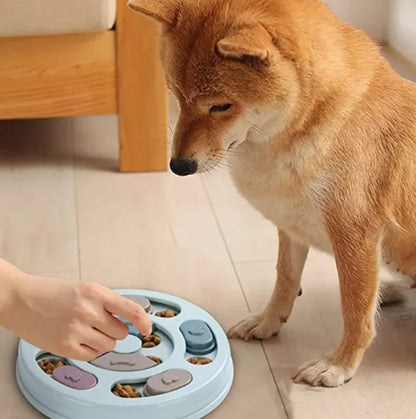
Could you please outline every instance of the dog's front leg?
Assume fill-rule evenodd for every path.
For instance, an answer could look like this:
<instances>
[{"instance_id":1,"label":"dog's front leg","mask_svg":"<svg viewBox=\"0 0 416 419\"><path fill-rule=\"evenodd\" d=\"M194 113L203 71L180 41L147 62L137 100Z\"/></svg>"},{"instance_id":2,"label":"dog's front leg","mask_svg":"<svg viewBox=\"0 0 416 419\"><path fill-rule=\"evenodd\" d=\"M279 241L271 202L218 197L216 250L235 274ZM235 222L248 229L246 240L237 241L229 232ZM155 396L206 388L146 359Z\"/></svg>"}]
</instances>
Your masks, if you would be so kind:
<instances>
[{"instance_id":1,"label":"dog's front leg","mask_svg":"<svg viewBox=\"0 0 416 419\"><path fill-rule=\"evenodd\" d=\"M277 278L273 294L268 304L262 313L258 315L252 315L243 320L231 329L228 333L229 338L241 338L246 340L255 339L267 339L278 333L282 325L286 323L292 311L295 299L300 290L300 286L301 276L308 252L309 247L293 240L283 231L279 230L279 250L277 268Z\"/></svg>"},{"instance_id":2,"label":"dog's front leg","mask_svg":"<svg viewBox=\"0 0 416 419\"><path fill-rule=\"evenodd\" d=\"M375 334L375 314L377 303L378 281L378 239L377 234L366 231L357 232L339 225L334 227L330 233L338 270L344 326L344 332L338 347L334 354L315 361L307 363L301 367L294 378L295 382L304 382L317 386L336 387L350 380L356 371L363 357L365 351L370 344Z\"/></svg>"}]
</instances>

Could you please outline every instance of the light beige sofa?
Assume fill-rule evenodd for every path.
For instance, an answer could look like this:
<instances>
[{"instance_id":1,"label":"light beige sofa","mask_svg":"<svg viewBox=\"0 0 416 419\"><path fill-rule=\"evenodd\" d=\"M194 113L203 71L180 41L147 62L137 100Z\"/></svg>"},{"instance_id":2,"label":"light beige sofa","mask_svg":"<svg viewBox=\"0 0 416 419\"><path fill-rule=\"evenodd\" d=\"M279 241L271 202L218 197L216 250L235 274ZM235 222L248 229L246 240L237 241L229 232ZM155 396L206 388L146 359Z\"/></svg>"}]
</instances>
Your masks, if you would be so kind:
<instances>
[{"instance_id":1,"label":"light beige sofa","mask_svg":"<svg viewBox=\"0 0 416 419\"><path fill-rule=\"evenodd\" d=\"M166 94L158 54L158 26L146 18L132 12L126 6L127 0L0 0L0 119L46 118L53 117L119 113L120 169L124 171L152 171L165 170L167 163L167 113Z\"/></svg>"}]
</instances>

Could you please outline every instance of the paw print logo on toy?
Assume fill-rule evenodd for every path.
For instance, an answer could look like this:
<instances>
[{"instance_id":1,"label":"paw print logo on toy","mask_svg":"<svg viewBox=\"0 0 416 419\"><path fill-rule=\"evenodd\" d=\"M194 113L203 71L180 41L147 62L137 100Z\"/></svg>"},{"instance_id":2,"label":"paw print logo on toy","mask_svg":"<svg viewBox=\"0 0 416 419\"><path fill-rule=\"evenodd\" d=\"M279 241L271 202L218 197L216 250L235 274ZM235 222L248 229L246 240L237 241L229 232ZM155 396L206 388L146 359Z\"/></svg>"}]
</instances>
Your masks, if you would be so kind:
<instances>
[{"instance_id":1,"label":"paw print logo on toy","mask_svg":"<svg viewBox=\"0 0 416 419\"><path fill-rule=\"evenodd\" d=\"M80 390L86 390L94 387L97 383L97 378L93 375L73 366L62 366L54 370L52 377L57 381L69 387Z\"/></svg>"}]
</instances>

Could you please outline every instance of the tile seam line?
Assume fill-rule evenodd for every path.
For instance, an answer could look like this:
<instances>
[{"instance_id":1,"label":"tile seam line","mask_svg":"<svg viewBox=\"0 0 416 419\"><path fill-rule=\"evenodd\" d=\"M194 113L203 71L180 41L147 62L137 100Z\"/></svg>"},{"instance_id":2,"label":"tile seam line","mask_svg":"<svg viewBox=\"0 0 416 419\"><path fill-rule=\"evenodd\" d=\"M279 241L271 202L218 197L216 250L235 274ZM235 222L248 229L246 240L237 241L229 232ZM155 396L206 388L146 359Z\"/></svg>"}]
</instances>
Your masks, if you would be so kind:
<instances>
[{"instance_id":1,"label":"tile seam line","mask_svg":"<svg viewBox=\"0 0 416 419\"><path fill-rule=\"evenodd\" d=\"M226 240L220 223L208 190L204 181L200 179L202 185L207 199L212 212L216 223L225 246L228 257L233 268L234 273L245 301L248 309L251 314L251 311L247 296L245 292L234 262L232 258L231 253ZM262 350L274 383L280 400L283 407L286 419L290 419L286 405L284 402L281 391L279 387L273 371L263 343L261 343Z\"/></svg>"},{"instance_id":2,"label":"tile seam line","mask_svg":"<svg viewBox=\"0 0 416 419\"><path fill-rule=\"evenodd\" d=\"M75 134L72 138L72 157L73 177L74 187L73 185L74 195L75 222L76 230L77 249L78 265L78 280L82 281L81 251L80 240L79 212L78 186L77 166L77 158L76 147ZM71 125L73 133L75 133L73 120Z\"/></svg>"}]
</instances>

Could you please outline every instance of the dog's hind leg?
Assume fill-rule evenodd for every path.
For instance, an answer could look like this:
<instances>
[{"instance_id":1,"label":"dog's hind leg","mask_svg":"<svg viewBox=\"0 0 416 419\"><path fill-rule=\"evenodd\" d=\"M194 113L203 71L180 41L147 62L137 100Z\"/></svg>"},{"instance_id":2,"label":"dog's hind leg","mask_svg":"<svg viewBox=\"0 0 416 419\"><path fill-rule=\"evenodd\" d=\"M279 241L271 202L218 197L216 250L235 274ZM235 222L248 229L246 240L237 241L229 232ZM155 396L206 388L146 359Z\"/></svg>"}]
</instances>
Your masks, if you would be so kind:
<instances>
[{"instance_id":1,"label":"dog's hind leg","mask_svg":"<svg viewBox=\"0 0 416 419\"><path fill-rule=\"evenodd\" d=\"M300 285L302 273L307 256L309 247L293 240L284 232L279 229L279 250L277 268L277 278L274 291L271 299L263 312L258 315L252 315L246 318L229 330L228 335L231 338L240 338L245 340L258 339L262 340L267 339L278 333L282 325L286 323L292 311L295 299L300 293L301 288Z\"/></svg>"}]
</instances>

